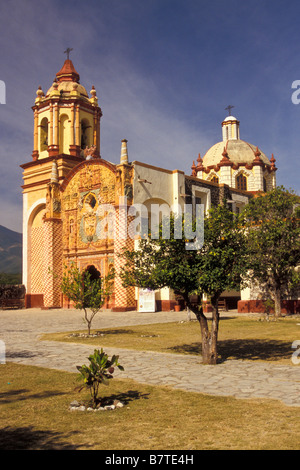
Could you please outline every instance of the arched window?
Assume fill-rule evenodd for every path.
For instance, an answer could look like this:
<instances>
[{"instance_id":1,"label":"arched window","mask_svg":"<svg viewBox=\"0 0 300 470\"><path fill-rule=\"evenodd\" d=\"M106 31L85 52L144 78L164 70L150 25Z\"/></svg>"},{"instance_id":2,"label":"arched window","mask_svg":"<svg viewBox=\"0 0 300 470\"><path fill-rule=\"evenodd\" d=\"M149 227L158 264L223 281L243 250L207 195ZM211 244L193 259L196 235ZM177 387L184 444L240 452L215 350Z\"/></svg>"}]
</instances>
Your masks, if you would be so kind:
<instances>
[{"instance_id":1,"label":"arched window","mask_svg":"<svg viewBox=\"0 0 300 470\"><path fill-rule=\"evenodd\" d=\"M92 132L91 126L87 119L82 119L81 124L81 148L83 151L86 147L90 147L92 142L91 141L91 130Z\"/></svg>"},{"instance_id":2,"label":"arched window","mask_svg":"<svg viewBox=\"0 0 300 470\"><path fill-rule=\"evenodd\" d=\"M46 117L42 119L40 126L40 151L43 151L48 149L48 120Z\"/></svg>"},{"instance_id":3,"label":"arched window","mask_svg":"<svg viewBox=\"0 0 300 470\"><path fill-rule=\"evenodd\" d=\"M263 191L266 192L267 192L267 181L265 177L263 179Z\"/></svg>"},{"instance_id":4,"label":"arched window","mask_svg":"<svg viewBox=\"0 0 300 470\"><path fill-rule=\"evenodd\" d=\"M210 181L215 183L219 183L219 179L215 174L210 180Z\"/></svg>"},{"instance_id":5,"label":"arched window","mask_svg":"<svg viewBox=\"0 0 300 470\"><path fill-rule=\"evenodd\" d=\"M85 196L84 205L85 208L88 212L94 209L97 204L97 201L95 195L92 193L88 193L86 197Z\"/></svg>"},{"instance_id":6,"label":"arched window","mask_svg":"<svg viewBox=\"0 0 300 470\"><path fill-rule=\"evenodd\" d=\"M236 185L237 189L247 191L247 177L242 173L240 173L236 178Z\"/></svg>"}]
</instances>

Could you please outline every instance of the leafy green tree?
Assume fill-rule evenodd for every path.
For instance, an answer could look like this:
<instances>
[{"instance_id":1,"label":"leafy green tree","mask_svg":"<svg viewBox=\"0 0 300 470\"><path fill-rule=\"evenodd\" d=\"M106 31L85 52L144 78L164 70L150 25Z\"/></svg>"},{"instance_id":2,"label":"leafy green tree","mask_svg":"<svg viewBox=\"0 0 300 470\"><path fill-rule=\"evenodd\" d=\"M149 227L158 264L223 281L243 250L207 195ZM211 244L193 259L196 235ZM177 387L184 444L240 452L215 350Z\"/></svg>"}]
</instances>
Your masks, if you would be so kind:
<instances>
[{"instance_id":1,"label":"leafy green tree","mask_svg":"<svg viewBox=\"0 0 300 470\"><path fill-rule=\"evenodd\" d=\"M166 239L162 236L163 230L163 222L160 226L158 239L154 239L150 236L146 239L140 240L139 250L124 252L124 264L121 276L125 286L136 286L155 290L164 287L170 287L174 292L183 296L186 305L195 315L200 324L202 339L202 353L203 363L210 364L216 364L218 356L217 351L217 344L219 325L218 301L222 292L228 289L239 288L245 268L243 258L245 242L244 233L239 223L239 219L229 210L225 202L212 210L204 222L204 245L197 250L187 250L184 226L185 222L183 218L181 237L174 237L174 227L179 225L176 217L171 217L171 223L170 238ZM211 327L201 305L196 306L190 302L190 294L197 292L201 297L205 292L210 298L213 307ZM193 230L197 222L195 220Z\"/></svg>"},{"instance_id":2,"label":"leafy green tree","mask_svg":"<svg viewBox=\"0 0 300 470\"><path fill-rule=\"evenodd\" d=\"M288 191L281 186L265 194L252 198L250 202L244 209L244 215L246 219L248 260L247 261L248 266L247 279L254 284L258 284L264 294L273 301L274 305L275 316L281 316L281 301L283 296L291 295L295 289L299 288L300 274L297 268L300 264L300 198L292 191Z\"/></svg>"},{"instance_id":3,"label":"leafy green tree","mask_svg":"<svg viewBox=\"0 0 300 470\"><path fill-rule=\"evenodd\" d=\"M92 322L95 316L101 309L105 301L106 297L110 295L112 291L112 281L115 274L112 272L104 278L94 279L89 271L80 271L78 267L73 262L68 268L66 265L62 279L61 288L62 292L69 300L73 302L75 308L84 311L84 318L87 324L89 336L90 334Z\"/></svg>"}]
</instances>

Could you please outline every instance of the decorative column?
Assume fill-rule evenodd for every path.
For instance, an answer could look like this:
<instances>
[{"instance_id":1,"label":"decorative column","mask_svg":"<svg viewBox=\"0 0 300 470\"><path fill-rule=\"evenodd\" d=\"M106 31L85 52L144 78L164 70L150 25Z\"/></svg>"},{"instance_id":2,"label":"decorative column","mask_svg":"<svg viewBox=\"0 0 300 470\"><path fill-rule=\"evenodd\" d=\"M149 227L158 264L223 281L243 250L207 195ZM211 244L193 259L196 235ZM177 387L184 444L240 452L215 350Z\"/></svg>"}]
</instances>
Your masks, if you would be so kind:
<instances>
[{"instance_id":1,"label":"decorative column","mask_svg":"<svg viewBox=\"0 0 300 470\"><path fill-rule=\"evenodd\" d=\"M58 90L58 84L55 80L53 84L53 89L50 95L50 134L48 137L48 153L50 157L58 155L59 147L59 111L58 102L60 94Z\"/></svg>"},{"instance_id":2,"label":"decorative column","mask_svg":"<svg viewBox=\"0 0 300 470\"><path fill-rule=\"evenodd\" d=\"M74 130L75 114L75 106L73 102L71 105L71 111L70 128L70 146L74 146L75 144L75 137L74 133L75 129Z\"/></svg>"},{"instance_id":3,"label":"decorative column","mask_svg":"<svg viewBox=\"0 0 300 470\"><path fill-rule=\"evenodd\" d=\"M54 107L55 122L54 127L54 146L55 154L58 154L59 152L59 111L58 102L55 102Z\"/></svg>"},{"instance_id":4,"label":"decorative column","mask_svg":"<svg viewBox=\"0 0 300 470\"><path fill-rule=\"evenodd\" d=\"M36 93L37 96L35 100L35 106L33 107L34 115L34 131L33 136L34 134L33 148L32 157L34 161L38 160L39 156L39 127L38 123L39 119L38 113L39 115L39 107L43 101L44 94L42 89L40 85Z\"/></svg>"},{"instance_id":5,"label":"decorative column","mask_svg":"<svg viewBox=\"0 0 300 470\"><path fill-rule=\"evenodd\" d=\"M275 164L276 160L274 157L273 153L272 156L270 160L271 164L270 173L271 171L272 177L272 187L269 189L268 187L268 190L270 190L274 189L276 186L276 174L277 168Z\"/></svg>"},{"instance_id":6,"label":"decorative column","mask_svg":"<svg viewBox=\"0 0 300 470\"><path fill-rule=\"evenodd\" d=\"M61 308L61 293L62 265L62 223L61 219L53 218L45 218L44 221L44 295L43 297L45 309L54 308Z\"/></svg>"},{"instance_id":7,"label":"decorative column","mask_svg":"<svg viewBox=\"0 0 300 470\"><path fill-rule=\"evenodd\" d=\"M44 308L59 308L61 305L61 293L62 265L62 257L63 253L62 242L62 221L60 217L61 213L60 186L58 180L58 171L56 161L53 161L50 182L47 187L46 206L46 214L43 222L44 232Z\"/></svg>"},{"instance_id":8,"label":"decorative column","mask_svg":"<svg viewBox=\"0 0 300 470\"><path fill-rule=\"evenodd\" d=\"M100 153L100 121L102 114L100 109L98 107L97 114L97 134L96 147L100 157L101 154Z\"/></svg>"},{"instance_id":9,"label":"decorative column","mask_svg":"<svg viewBox=\"0 0 300 470\"><path fill-rule=\"evenodd\" d=\"M253 161L253 165L254 185L255 187L252 189L255 191L263 191L264 189L263 174L264 164L260 157L261 153L256 146L255 157Z\"/></svg>"},{"instance_id":10,"label":"decorative column","mask_svg":"<svg viewBox=\"0 0 300 470\"><path fill-rule=\"evenodd\" d=\"M230 160L226 150L224 146L224 150L222 154L223 158L222 159L218 165L220 168L220 178L219 183L222 184L226 184L230 186L232 186L232 182L231 173L232 162Z\"/></svg>"},{"instance_id":11,"label":"decorative column","mask_svg":"<svg viewBox=\"0 0 300 470\"><path fill-rule=\"evenodd\" d=\"M75 137L75 144L79 149L80 151L80 107L77 103L76 108L76 120Z\"/></svg>"},{"instance_id":12,"label":"decorative column","mask_svg":"<svg viewBox=\"0 0 300 470\"><path fill-rule=\"evenodd\" d=\"M98 110L94 109L93 124L93 145L96 146L97 146L97 111Z\"/></svg>"},{"instance_id":13,"label":"decorative column","mask_svg":"<svg viewBox=\"0 0 300 470\"><path fill-rule=\"evenodd\" d=\"M39 156L38 147L38 111L36 107L34 110L34 133L33 152L32 154L33 160L37 160Z\"/></svg>"},{"instance_id":14,"label":"decorative column","mask_svg":"<svg viewBox=\"0 0 300 470\"><path fill-rule=\"evenodd\" d=\"M111 309L116 312L134 310L136 309L135 300L135 287L123 287L121 279L119 275L121 268L124 264L124 261L118 255L122 253L123 249L134 250L134 240L129 237L128 230L129 221L127 211L128 213L127 199L120 196L120 204L115 209L115 218L116 216L115 226L114 261L115 275L114 285L115 301L115 306Z\"/></svg>"},{"instance_id":15,"label":"decorative column","mask_svg":"<svg viewBox=\"0 0 300 470\"><path fill-rule=\"evenodd\" d=\"M128 164L128 155L127 142L129 142L125 139L124 138L121 142L121 151L120 164Z\"/></svg>"},{"instance_id":16,"label":"decorative column","mask_svg":"<svg viewBox=\"0 0 300 470\"><path fill-rule=\"evenodd\" d=\"M77 116L75 116L75 103L71 103L71 120L70 124L71 140L69 148L70 155L76 156L80 156L80 148L77 146L76 141L76 129L75 120L77 125Z\"/></svg>"},{"instance_id":17,"label":"decorative column","mask_svg":"<svg viewBox=\"0 0 300 470\"><path fill-rule=\"evenodd\" d=\"M93 128L92 141L92 145L96 147L96 151L99 155L100 157L100 148L99 144L100 142L98 138L99 131L100 118L98 104L98 100L96 91L94 85L93 85L91 90L90 92L91 96L90 101L94 108L93 115Z\"/></svg>"},{"instance_id":18,"label":"decorative column","mask_svg":"<svg viewBox=\"0 0 300 470\"><path fill-rule=\"evenodd\" d=\"M50 120L49 127L48 144L48 148L51 147L52 147L53 143L53 104L51 101L50 106Z\"/></svg>"}]
</instances>

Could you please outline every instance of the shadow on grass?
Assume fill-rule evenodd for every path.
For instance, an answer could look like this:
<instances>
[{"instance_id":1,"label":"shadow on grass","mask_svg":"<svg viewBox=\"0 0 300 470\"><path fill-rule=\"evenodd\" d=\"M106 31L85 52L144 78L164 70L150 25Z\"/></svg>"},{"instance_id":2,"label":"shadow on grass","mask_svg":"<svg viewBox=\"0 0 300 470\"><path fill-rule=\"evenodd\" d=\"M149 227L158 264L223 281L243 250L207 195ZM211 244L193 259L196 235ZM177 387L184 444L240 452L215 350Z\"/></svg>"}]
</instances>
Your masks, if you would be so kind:
<instances>
[{"instance_id":1,"label":"shadow on grass","mask_svg":"<svg viewBox=\"0 0 300 470\"><path fill-rule=\"evenodd\" d=\"M243 340L222 340L218 341L218 345L219 363L231 359L235 359L255 361L255 360L276 361L291 358L292 351L290 342L279 341L275 340L249 339ZM201 355L202 351L201 342L180 345L168 348L178 353L184 354Z\"/></svg>"},{"instance_id":2,"label":"shadow on grass","mask_svg":"<svg viewBox=\"0 0 300 470\"><path fill-rule=\"evenodd\" d=\"M38 430L31 426L24 427L7 427L0 429L0 450L75 450L82 446L87 447L83 444L78 446L71 444L66 441L74 432L66 435L61 433L47 430L46 431Z\"/></svg>"},{"instance_id":3,"label":"shadow on grass","mask_svg":"<svg viewBox=\"0 0 300 470\"><path fill-rule=\"evenodd\" d=\"M121 401L124 405L128 405L130 402L141 399L145 399L145 400L149 399L150 394L148 393L140 393L139 391L135 390L128 390L127 392L116 394L108 395L110 396L101 397L101 402L105 402L109 403L115 400L117 400Z\"/></svg>"},{"instance_id":4,"label":"shadow on grass","mask_svg":"<svg viewBox=\"0 0 300 470\"><path fill-rule=\"evenodd\" d=\"M103 335L109 335L126 334L133 334L134 332L133 330L121 329L110 329L108 330L102 330L96 331L96 334Z\"/></svg>"},{"instance_id":5,"label":"shadow on grass","mask_svg":"<svg viewBox=\"0 0 300 470\"><path fill-rule=\"evenodd\" d=\"M43 399L55 396L65 395L65 393L64 392L52 391L42 391L44 392L30 394L28 389L19 389L17 390L13 390L0 393L0 404L2 405L18 401L18 402L30 399Z\"/></svg>"}]
</instances>

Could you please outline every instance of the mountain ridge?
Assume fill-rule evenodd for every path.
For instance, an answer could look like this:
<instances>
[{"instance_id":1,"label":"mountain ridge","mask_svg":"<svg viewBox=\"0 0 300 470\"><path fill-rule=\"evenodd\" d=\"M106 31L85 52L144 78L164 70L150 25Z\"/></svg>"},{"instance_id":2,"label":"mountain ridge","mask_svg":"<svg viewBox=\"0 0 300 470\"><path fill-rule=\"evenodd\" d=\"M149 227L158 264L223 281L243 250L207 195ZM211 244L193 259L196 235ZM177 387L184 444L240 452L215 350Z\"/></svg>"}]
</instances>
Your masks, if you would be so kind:
<instances>
[{"instance_id":1,"label":"mountain ridge","mask_svg":"<svg viewBox=\"0 0 300 470\"><path fill-rule=\"evenodd\" d=\"M22 272L22 234L14 231L4 226L0 225L0 273L15 274Z\"/></svg>"}]
</instances>

